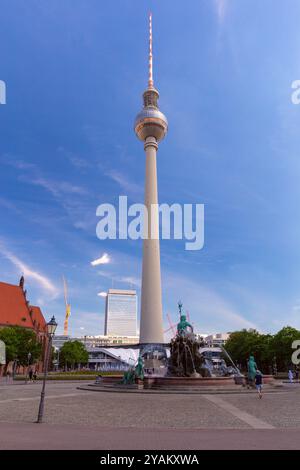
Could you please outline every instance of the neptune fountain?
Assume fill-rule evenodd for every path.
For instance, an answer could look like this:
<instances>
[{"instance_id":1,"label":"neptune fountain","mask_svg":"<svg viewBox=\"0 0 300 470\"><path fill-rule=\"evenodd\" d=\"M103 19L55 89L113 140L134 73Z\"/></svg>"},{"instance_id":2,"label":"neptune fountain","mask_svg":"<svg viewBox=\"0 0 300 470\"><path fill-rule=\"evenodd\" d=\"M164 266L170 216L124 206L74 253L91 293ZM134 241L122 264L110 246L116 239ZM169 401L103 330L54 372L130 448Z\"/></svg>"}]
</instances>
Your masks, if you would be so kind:
<instances>
[{"instance_id":1,"label":"neptune fountain","mask_svg":"<svg viewBox=\"0 0 300 470\"><path fill-rule=\"evenodd\" d=\"M197 378L202 377L227 376L236 374L238 371L235 366L231 367L227 367L224 359L220 360L220 365L217 369L213 363L212 359L204 351L205 344L203 338L198 338L194 333L192 325L188 322L182 309L183 305L180 301L178 305L180 321L177 326L177 333L170 343L170 355L167 374L168 376L183 377L190 377Z\"/></svg>"}]
</instances>

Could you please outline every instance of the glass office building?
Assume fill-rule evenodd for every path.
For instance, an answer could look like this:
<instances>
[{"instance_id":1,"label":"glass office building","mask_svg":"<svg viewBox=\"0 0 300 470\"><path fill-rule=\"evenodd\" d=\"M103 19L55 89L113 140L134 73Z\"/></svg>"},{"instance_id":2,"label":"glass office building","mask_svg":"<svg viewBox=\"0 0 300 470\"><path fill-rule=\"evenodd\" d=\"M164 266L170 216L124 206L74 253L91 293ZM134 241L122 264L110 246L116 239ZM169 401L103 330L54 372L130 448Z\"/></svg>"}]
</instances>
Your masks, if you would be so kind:
<instances>
[{"instance_id":1,"label":"glass office building","mask_svg":"<svg viewBox=\"0 0 300 470\"><path fill-rule=\"evenodd\" d=\"M105 324L105 329L104 334L107 335L132 336L136 336L137 332L137 296L135 290L125 290L109 289L106 299Z\"/></svg>"}]
</instances>

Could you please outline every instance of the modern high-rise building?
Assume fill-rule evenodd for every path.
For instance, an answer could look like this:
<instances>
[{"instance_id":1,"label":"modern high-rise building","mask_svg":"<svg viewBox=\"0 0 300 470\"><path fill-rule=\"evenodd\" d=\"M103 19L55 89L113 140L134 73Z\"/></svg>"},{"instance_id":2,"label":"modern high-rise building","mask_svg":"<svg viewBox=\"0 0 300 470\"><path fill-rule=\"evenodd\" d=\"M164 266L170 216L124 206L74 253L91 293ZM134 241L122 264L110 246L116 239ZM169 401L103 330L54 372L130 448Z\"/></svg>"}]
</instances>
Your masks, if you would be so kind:
<instances>
[{"instance_id":1,"label":"modern high-rise building","mask_svg":"<svg viewBox=\"0 0 300 470\"><path fill-rule=\"evenodd\" d=\"M143 241L143 256L142 277L141 300L140 339L140 344L159 344L164 342L163 329L162 300L161 287L160 258L159 223L156 156L159 142L165 137L168 129L168 123L166 118L163 113L159 110L158 103L159 93L154 86L152 62L152 17L150 13L149 24L149 71L148 86L143 95L143 109L137 116L135 122L135 132L138 138L144 142L144 148L146 156L145 197L145 204L148 214L148 224L145 224L148 230Z\"/></svg>"},{"instance_id":2,"label":"modern high-rise building","mask_svg":"<svg viewBox=\"0 0 300 470\"><path fill-rule=\"evenodd\" d=\"M107 295L106 299L105 322L104 334L107 335L130 336L136 336L137 332L137 295L135 290L129 290L109 289Z\"/></svg>"}]
</instances>

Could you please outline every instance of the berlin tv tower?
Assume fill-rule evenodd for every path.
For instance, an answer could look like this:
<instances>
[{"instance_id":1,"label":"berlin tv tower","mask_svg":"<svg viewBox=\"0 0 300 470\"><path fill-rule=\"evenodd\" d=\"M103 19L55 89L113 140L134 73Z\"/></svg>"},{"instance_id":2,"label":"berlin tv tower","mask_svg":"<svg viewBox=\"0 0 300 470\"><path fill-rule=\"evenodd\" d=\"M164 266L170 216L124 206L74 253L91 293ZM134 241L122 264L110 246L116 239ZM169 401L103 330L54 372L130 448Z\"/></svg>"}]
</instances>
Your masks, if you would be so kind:
<instances>
[{"instance_id":1,"label":"berlin tv tower","mask_svg":"<svg viewBox=\"0 0 300 470\"><path fill-rule=\"evenodd\" d=\"M163 331L162 299L161 288L160 257L159 226L156 155L158 148L158 144L166 135L168 128L168 123L166 117L159 109L157 104L159 96L158 90L154 87L153 74L152 37L152 16L150 12L149 21L149 73L148 86L143 95L143 109L137 116L135 122L135 132L138 138L144 142L144 146L146 157L145 192L145 203L148 213L148 227L145 220L145 227L147 225L146 236L143 242L143 254L142 277L140 331L140 344L158 344L164 342Z\"/></svg>"}]
</instances>

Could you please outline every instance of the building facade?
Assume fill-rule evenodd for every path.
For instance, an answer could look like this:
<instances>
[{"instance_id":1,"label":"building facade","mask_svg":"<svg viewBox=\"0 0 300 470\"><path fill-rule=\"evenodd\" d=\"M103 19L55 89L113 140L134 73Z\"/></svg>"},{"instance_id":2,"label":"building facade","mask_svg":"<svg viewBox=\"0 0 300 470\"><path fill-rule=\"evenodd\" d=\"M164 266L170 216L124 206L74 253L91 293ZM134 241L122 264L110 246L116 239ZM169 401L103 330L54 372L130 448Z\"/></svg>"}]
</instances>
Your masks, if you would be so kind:
<instances>
[{"instance_id":1,"label":"building facade","mask_svg":"<svg viewBox=\"0 0 300 470\"><path fill-rule=\"evenodd\" d=\"M139 336L129 336L107 335L109 336L103 335L97 335L95 336L86 336L79 338L75 338L82 342L83 342L86 348L101 347L109 346L110 347L126 345L135 345L139 343Z\"/></svg>"},{"instance_id":2,"label":"building facade","mask_svg":"<svg viewBox=\"0 0 300 470\"><path fill-rule=\"evenodd\" d=\"M217 334L213 334L206 336L205 341L207 345L207 346L212 347L218 347L224 346L226 342L229 338L230 334L228 333L215 333Z\"/></svg>"},{"instance_id":3,"label":"building facade","mask_svg":"<svg viewBox=\"0 0 300 470\"><path fill-rule=\"evenodd\" d=\"M135 366L137 362L139 354L139 348L102 348L98 347L90 348L88 346L87 350L89 355L88 363L88 367L92 370L105 371L124 371L131 367Z\"/></svg>"},{"instance_id":4,"label":"building facade","mask_svg":"<svg viewBox=\"0 0 300 470\"><path fill-rule=\"evenodd\" d=\"M105 323L104 332L105 336L137 336L137 295L135 290L127 290L109 289L106 298Z\"/></svg>"},{"instance_id":5,"label":"building facade","mask_svg":"<svg viewBox=\"0 0 300 470\"><path fill-rule=\"evenodd\" d=\"M74 341L76 340L82 342L87 349L91 348L106 347L110 347L126 345L134 345L138 344L139 340L139 336L125 336L109 335L111 336L101 335L89 336L73 337L61 335L55 335L52 342L53 346L56 350L60 350L66 341Z\"/></svg>"},{"instance_id":6,"label":"building facade","mask_svg":"<svg viewBox=\"0 0 300 470\"><path fill-rule=\"evenodd\" d=\"M24 277L22 276L18 285L0 282L0 328L17 326L27 329L33 330L38 340L42 345L43 349L43 356L48 341L47 332L47 325L41 310L38 306L31 306L27 296L27 292L24 286ZM42 370L43 363L42 361L35 365L37 369ZM5 367L0 368L0 376L3 371ZM10 364L8 368L13 367Z\"/></svg>"}]
</instances>

